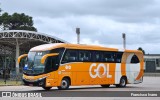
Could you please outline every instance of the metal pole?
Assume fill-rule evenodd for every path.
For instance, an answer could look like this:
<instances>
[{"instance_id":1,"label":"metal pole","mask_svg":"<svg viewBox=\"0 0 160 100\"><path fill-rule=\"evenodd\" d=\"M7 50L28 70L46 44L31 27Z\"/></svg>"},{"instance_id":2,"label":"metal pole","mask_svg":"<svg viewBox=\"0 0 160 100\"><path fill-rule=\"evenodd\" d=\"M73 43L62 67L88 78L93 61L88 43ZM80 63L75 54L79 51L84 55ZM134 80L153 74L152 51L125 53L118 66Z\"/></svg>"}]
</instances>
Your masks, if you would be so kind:
<instances>
[{"instance_id":1,"label":"metal pole","mask_svg":"<svg viewBox=\"0 0 160 100\"><path fill-rule=\"evenodd\" d=\"M4 81L6 85L6 75L7 71L6 68L7 70L6 63L6 56L7 52L6 54L6 48L4 46L5 50L5 60L4 58L5 63L4 74L5 72L4 77L5 81Z\"/></svg>"},{"instance_id":2,"label":"metal pole","mask_svg":"<svg viewBox=\"0 0 160 100\"><path fill-rule=\"evenodd\" d=\"M19 72L19 65L18 61L19 53L19 46L18 39L16 39L16 73L18 76Z\"/></svg>"},{"instance_id":3,"label":"metal pole","mask_svg":"<svg viewBox=\"0 0 160 100\"><path fill-rule=\"evenodd\" d=\"M124 33L122 33L123 43L123 48L126 49L126 34Z\"/></svg>"},{"instance_id":4,"label":"metal pole","mask_svg":"<svg viewBox=\"0 0 160 100\"><path fill-rule=\"evenodd\" d=\"M76 28L77 38L77 44L80 44L80 28Z\"/></svg>"}]
</instances>

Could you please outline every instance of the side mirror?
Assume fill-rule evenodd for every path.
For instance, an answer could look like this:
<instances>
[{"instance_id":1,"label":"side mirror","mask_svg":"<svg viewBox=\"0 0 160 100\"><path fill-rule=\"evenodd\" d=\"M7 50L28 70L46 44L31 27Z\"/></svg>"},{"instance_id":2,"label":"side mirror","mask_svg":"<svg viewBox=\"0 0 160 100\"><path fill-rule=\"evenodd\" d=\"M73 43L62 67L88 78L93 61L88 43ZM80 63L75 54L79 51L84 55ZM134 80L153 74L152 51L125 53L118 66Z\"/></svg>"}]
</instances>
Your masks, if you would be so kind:
<instances>
[{"instance_id":1,"label":"side mirror","mask_svg":"<svg viewBox=\"0 0 160 100\"><path fill-rule=\"evenodd\" d=\"M54 56L56 56L60 53L50 53L52 54L47 54L42 57L41 60L41 62L43 65L47 57Z\"/></svg>"},{"instance_id":2,"label":"side mirror","mask_svg":"<svg viewBox=\"0 0 160 100\"><path fill-rule=\"evenodd\" d=\"M24 54L18 57L18 65L20 63L21 59L27 56L28 56L28 54Z\"/></svg>"}]
</instances>

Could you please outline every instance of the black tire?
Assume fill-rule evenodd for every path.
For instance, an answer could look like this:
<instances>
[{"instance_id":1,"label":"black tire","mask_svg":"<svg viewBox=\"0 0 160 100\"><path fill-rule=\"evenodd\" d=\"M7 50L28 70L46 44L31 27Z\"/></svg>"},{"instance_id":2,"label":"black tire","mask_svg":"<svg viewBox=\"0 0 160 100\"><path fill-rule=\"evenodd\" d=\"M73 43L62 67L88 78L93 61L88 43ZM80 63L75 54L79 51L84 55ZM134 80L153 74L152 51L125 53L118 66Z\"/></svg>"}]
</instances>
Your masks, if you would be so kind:
<instances>
[{"instance_id":1,"label":"black tire","mask_svg":"<svg viewBox=\"0 0 160 100\"><path fill-rule=\"evenodd\" d=\"M49 90L53 87L42 87L43 89L48 91Z\"/></svg>"},{"instance_id":2,"label":"black tire","mask_svg":"<svg viewBox=\"0 0 160 100\"><path fill-rule=\"evenodd\" d=\"M123 87L121 88L126 87L127 81L126 77L121 77L120 82L119 84L116 84L116 87Z\"/></svg>"},{"instance_id":3,"label":"black tire","mask_svg":"<svg viewBox=\"0 0 160 100\"><path fill-rule=\"evenodd\" d=\"M61 82L60 86L56 87L60 90L67 90L69 88L70 84L70 82L68 78L63 78Z\"/></svg>"},{"instance_id":4,"label":"black tire","mask_svg":"<svg viewBox=\"0 0 160 100\"><path fill-rule=\"evenodd\" d=\"M101 87L106 88L107 88L111 85L106 84L108 85L101 85Z\"/></svg>"}]
</instances>

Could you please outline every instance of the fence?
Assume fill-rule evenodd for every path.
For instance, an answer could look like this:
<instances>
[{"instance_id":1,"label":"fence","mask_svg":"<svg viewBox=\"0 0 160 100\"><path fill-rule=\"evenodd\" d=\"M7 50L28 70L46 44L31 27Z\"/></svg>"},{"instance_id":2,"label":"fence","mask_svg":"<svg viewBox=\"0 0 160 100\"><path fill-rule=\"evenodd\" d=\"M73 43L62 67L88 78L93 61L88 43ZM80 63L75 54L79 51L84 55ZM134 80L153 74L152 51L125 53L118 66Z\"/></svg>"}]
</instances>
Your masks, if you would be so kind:
<instances>
[{"instance_id":1,"label":"fence","mask_svg":"<svg viewBox=\"0 0 160 100\"><path fill-rule=\"evenodd\" d=\"M23 84L22 79L22 73L21 73L17 75L14 73L10 73L10 75L5 75L1 74L0 77L0 83L1 87L3 85L22 85Z\"/></svg>"}]
</instances>

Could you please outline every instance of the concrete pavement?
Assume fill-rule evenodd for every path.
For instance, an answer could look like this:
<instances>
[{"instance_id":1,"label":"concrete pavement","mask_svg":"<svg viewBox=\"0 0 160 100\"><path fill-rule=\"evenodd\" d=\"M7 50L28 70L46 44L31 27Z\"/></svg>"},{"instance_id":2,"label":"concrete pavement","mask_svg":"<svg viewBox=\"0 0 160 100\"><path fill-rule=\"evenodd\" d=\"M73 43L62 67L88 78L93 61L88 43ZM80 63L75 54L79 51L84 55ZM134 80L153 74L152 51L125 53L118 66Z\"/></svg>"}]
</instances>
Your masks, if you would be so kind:
<instances>
[{"instance_id":1,"label":"concrete pavement","mask_svg":"<svg viewBox=\"0 0 160 100\"><path fill-rule=\"evenodd\" d=\"M144 79L143 83L139 84L128 84L126 88L116 88L115 86L111 86L108 88L101 88L101 86L100 85L80 86L71 86L69 90L64 90L67 91L89 91L87 92L92 91L102 91L106 92L111 91L138 91L136 92L141 91L155 91L159 92L160 90L160 77L144 77ZM152 97L154 98L148 97L116 97L116 94L115 97L89 97L91 98L85 97L86 98L82 97L78 97L80 98L74 97L61 97L63 98L55 97L54 99L67 100L75 100L73 99L80 100L89 100L87 99L93 100L91 99L98 100L102 100L100 99L107 100L105 99L114 100L129 100L127 99L136 100L151 100L149 99L159 100L160 98L158 97ZM50 94L48 93L55 95L56 91L60 91L55 87L54 87L49 91L45 91L40 87L21 86L0 86L0 91L20 91L37 92L41 92L46 94ZM67 93L62 91L59 93ZM48 100L48 99L52 99L54 98L45 98ZM29 98L25 98L23 99L27 99ZM0 99L2 99L1 97ZM10 97L9 99L11 99ZM20 99L22 99L21 97ZM42 99L41 97L40 99ZM43 99L45 99L44 97Z\"/></svg>"}]
</instances>

